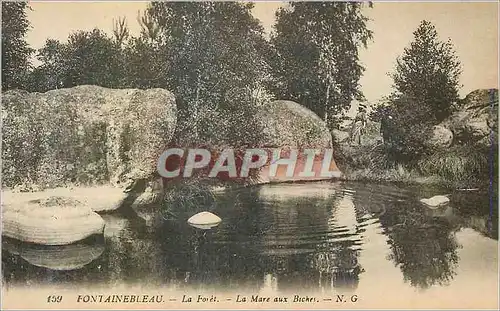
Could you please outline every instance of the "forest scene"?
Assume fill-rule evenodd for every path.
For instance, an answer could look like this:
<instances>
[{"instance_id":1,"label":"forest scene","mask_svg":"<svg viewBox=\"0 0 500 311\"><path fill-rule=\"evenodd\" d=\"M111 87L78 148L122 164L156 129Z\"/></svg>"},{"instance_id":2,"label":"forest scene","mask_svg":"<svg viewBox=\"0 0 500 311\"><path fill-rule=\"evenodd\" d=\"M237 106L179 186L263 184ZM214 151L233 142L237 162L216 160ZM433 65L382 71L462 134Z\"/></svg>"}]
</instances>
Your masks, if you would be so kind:
<instances>
[{"instance_id":1,"label":"forest scene","mask_svg":"<svg viewBox=\"0 0 500 311\"><path fill-rule=\"evenodd\" d=\"M326 124L337 147L337 159L348 180L371 179L394 181L442 183L466 187L472 187L489 182L492 169L489 159L493 157L496 166L497 124L498 95L496 90L477 90L464 99L459 99L461 64L451 41L442 41L434 25L424 19L413 33L413 40L395 61L394 71L389 74L393 80L393 91L377 103L365 101L358 82L365 69L359 59L360 50L366 48L368 42L375 40L363 12L374 4L369 3L292 3L277 10L272 33L266 38L261 24L252 14L253 3L167 3L153 2L131 22L117 15L111 35L99 29L72 32L65 42L49 38L41 49L33 50L24 38L31 26L26 14L28 3L3 3L2 40L2 90L17 89L39 92L82 85L94 85L110 88L165 88L175 94L178 113L175 140L189 140L195 144L210 141L214 144L227 143L238 147L258 144L259 136L248 134L261 132L259 121L254 119L256 107L274 99L292 100L316 113ZM356 128L353 116L345 116L353 101L361 101L361 125ZM138 36L131 36L128 23L140 23L141 31ZM210 119L226 122L223 130Z\"/></svg>"},{"instance_id":2,"label":"forest scene","mask_svg":"<svg viewBox=\"0 0 500 311\"><path fill-rule=\"evenodd\" d=\"M260 2L149 2L127 16L103 8L105 3L93 3L95 13L78 17L78 4L72 2L75 24L59 31L59 37L44 36L37 46L30 34L42 24L52 29L61 26L70 4L53 4L54 26L40 2L2 2L2 287L14 290L30 286L64 284L71 289L122 286L159 286L173 291L172 301L184 302L179 293L209 291L291 295L313 292L316 306L331 308L336 293L362 296L356 307L408 307L401 297L408 297L419 306L491 307L498 304L498 197L498 80L473 75L483 69L473 70L487 46L475 45L476 51L468 51L459 35L447 37L457 18L473 11L478 16L466 27L477 29L463 35L484 43L487 34L498 25L486 22L486 10L478 4L449 4L450 16L431 12L436 6L409 4L420 8L417 23L398 24L376 9L385 6L400 15L409 17L413 14L402 5L373 2L281 2L268 9ZM158 159L166 148L205 148L213 152L235 149L240 170L243 151L256 148L283 149L332 149L335 178L267 177L269 165L245 178L214 179L195 173L193 177L168 180L158 175ZM77 27L92 19L101 21L98 28ZM386 297L386 288L402 290L400 296ZM465 292L479 299L457 299ZM404 40L395 38L397 31L408 33ZM374 82L390 79L387 89ZM19 304L11 297L9 307ZM228 294L226 303L236 300ZM439 295L441 304L431 300Z\"/></svg>"}]
</instances>

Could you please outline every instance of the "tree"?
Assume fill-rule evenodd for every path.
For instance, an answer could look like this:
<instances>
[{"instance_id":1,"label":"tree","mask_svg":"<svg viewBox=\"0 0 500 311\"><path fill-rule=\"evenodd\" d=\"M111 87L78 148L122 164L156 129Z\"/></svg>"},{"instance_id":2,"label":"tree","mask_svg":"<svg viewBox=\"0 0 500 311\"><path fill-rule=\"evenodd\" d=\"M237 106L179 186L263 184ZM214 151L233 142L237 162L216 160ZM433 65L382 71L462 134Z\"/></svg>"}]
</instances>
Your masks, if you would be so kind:
<instances>
[{"instance_id":1,"label":"tree","mask_svg":"<svg viewBox=\"0 0 500 311\"><path fill-rule=\"evenodd\" d=\"M29 29L30 25L25 11L28 6L26 2L6 2L2 1L1 5L2 9L2 91L14 88L24 88L26 85L27 74L31 64L29 59L32 51L24 38Z\"/></svg>"},{"instance_id":2,"label":"tree","mask_svg":"<svg viewBox=\"0 0 500 311\"><path fill-rule=\"evenodd\" d=\"M125 86L128 87L145 89L150 88L168 88L167 80L169 68L168 52L165 46L158 40L159 30L159 26L146 11L142 16L139 11L137 19L141 27L141 32L139 36L130 39L124 48L125 74L126 79Z\"/></svg>"},{"instance_id":3,"label":"tree","mask_svg":"<svg viewBox=\"0 0 500 311\"><path fill-rule=\"evenodd\" d=\"M266 71L265 62L261 51L265 41L263 37L263 29L258 20L251 15L253 4L232 2L152 2L146 12L145 25L157 25L159 30L154 32L155 27L143 27L143 32L154 33L154 39L161 47L162 55L157 55L168 60L166 87L174 92L178 109L178 130L192 133L200 138L194 141L205 141L210 138L221 141L227 138L226 134L238 135L241 131L228 128L229 124L244 124L246 119L250 124L253 115L250 103L252 92L257 88ZM224 120L231 118L241 118L237 122L228 122L227 126L218 123L216 130L208 127L215 117ZM234 140L247 140L251 137L234 137Z\"/></svg>"},{"instance_id":4,"label":"tree","mask_svg":"<svg viewBox=\"0 0 500 311\"><path fill-rule=\"evenodd\" d=\"M367 18L362 14L363 3L333 2L291 2L287 8L282 8L276 13L277 21L271 39L271 43L274 49L270 61L273 78L271 88L277 97L290 99L298 102L312 110L325 120L331 129L337 123L336 115L349 107L353 99L364 99L358 83L364 69L359 60L358 50L360 46L366 47L367 43L372 37L372 32L366 27Z\"/></svg>"},{"instance_id":5,"label":"tree","mask_svg":"<svg viewBox=\"0 0 500 311\"><path fill-rule=\"evenodd\" d=\"M392 76L396 93L400 95L413 98L417 106L412 108L415 112L418 110L420 115L424 118L429 118L437 123L445 119L451 112L453 103L459 98L459 77L461 73L461 64L456 55L452 44L450 40L444 42L439 40L435 26L424 19L414 33L414 40L409 47L405 48L403 55L397 59L397 63L395 71Z\"/></svg>"},{"instance_id":6,"label":"tree","mask_svg":"<svg viewBox=\"0 0 500 311\"><path fill-rule=\"evenodd\" d=\"M432 127L445 119L451 113L454 102L458 99L459 77L461 72L460 63L449 40L445 42L439 41L437 32L434 26L428 21L422 21L414 34L414 40L404 51L403 55L397 59L395 71L392 75L394 82L394 90L386 100L388 104L382 124L385 135L384 142L388 148L388 152L397 162L414 163L423 156L432 152L428 147L426 142L432 134ZM386 119L390 115L392 120Z\"/></svg>"},{"instance_id":7,"label":"tree","mask_svg":"<svg viewBox=\"0 0 500 311\"><path fill-rule=\"evenodd\" d=\"M67 46L57 40L49 39L46 42L44 47L38 50L37 58L41 63L41 65L33 69L29 78L29 90L31 91L42 92L63 87L66 73L67 50Z\"/></svg>"},{"instance_id":8,"label":"tree","mask_svg":"<svg viewBox=\"0 0 500 311\"><path fill-rule=\"evenodd\" d=\"M120 87L123 82L123 64L121 60L121 48L120 43L107 36L105 33L98 29L90 31L79 31L70 35L68 39L67 50L66 71L64 85L66 87L88 84L114 88Z\"/></svg>"}]
</instances>

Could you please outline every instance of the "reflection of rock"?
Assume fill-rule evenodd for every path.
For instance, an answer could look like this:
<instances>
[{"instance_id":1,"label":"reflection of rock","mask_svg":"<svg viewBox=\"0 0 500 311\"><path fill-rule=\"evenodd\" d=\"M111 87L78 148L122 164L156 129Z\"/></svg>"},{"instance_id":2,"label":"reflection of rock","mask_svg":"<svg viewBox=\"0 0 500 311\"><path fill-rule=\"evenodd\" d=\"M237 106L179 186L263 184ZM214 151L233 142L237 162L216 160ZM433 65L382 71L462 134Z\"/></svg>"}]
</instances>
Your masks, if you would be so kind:
<instances>
[{"instance_id":1,"label":"reflection of rock","mask_svg":"<svg viewBox=\"0 0 500 311\"><path fill-rule=\"evenodd\" d=\"M348 229L350 233L355 233L356 231L357 220L356 215L356 209L353 200L353 196L349 194L345 194L341 199L337 201L331 217L330 222L335 224L337 228L338 227Z\"/></svg>"},{"instance_id":2,"label":"reflection of rock","mask_svg":"<svg viewBox=\"0 0 500 311\"><path fill-rule=\"evenodd\" d=\"M313 196L314 197L327 198L334 195L339 190L336 184L331 183L313 182L315 183L299 184L293 184L265 185L259 187L259 196L264 199L283 200L289 200L293 198L299 197L303 197L305 198Z\"/></svg>"},{"instance_id":3,"label":"reflection of rock","mask_svg":"<svg viewBox=\"0 0 500 311\"><path fill-rule=\"evenodd\" d=\"M31 264L37 266L55 270L75 270L83 267L100 257L104 251L105 248L103 243L81 243L59 246L50 246L30 244L8 239L10 240L4 239L2 242L3 248L12 254L18 255Z\"/></svg>"},{"instance_id":4,"label":"reflection of rock","mask_svg":"<svg viewBox=\"0 0 500 311\"><path fill-rule=\"evenodd\" d=\"M431 217L435 217L447 219L452 222L454 218L454 213L453 208L449 205L444 205L439 207L431 209L432 208L425 209L424 212L427 215Z\"/></svg>"},{"instance_id":5,"label":"reflection of rock","mask_svg":"<svg viewBox=\"0 0 500 311\"><path fill-rule=\"evenodd\" d=\"M26 204L18 205L10 205L3 206L2 213L2 235L26 242L48 245L63 245L70 244L96 234L102 234L105 226L104 220L96 213L81 203L75 200L62 197L51 197L46 199L33 201Z\"/></svg>"}]
</instances>

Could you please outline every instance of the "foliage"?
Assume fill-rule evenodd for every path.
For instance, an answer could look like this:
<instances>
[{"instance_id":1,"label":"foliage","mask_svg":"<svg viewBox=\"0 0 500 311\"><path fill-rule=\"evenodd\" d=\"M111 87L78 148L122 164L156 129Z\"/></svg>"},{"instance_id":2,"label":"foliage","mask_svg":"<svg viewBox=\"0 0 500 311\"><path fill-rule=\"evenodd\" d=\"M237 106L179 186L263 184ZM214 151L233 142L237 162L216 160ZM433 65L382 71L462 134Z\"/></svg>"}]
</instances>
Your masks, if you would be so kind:
<instances>
[{"instance_id":1,"label":"foliage","mask_svg":"<svg viewBox=\"0 0 500 311\"><path fill-rule=\"evenodd\" d=\"M251 13L253 5L233 2L192 2L188 3L152 2L145 14L150 17L143 19L159 26L156 42L163 47L170 63L165 74L167 78L166 85L176 96L179 113L179 132L184 132L177 138L182 138L183 143L190 142L196 145L211 139L217 142L226 141L234 142L248 139L249 131L242 131L242 125L248 125L255 130L256 123L253 117L255 113L252 103L252 93L258 88L266 69L260 47L265 44L263 37L263 29ZM213 119L228 121L224 124L217 124L217 130L209 127L214 124ZM216 133L222 129L226 130L222 133Z\"/></svg>"},{"instance_id":2,"label":"foliage","mask_svg":"<svg viewBox=\"0 0 500 311\"><path fill-rule=\"evenodd\" d=\"M276 97L286 99L294 100L312 110L328 123L330 129L337 123L334 116L348 108L353 99L362 99L362 94L358 83L364 69L359 62L358 50L360 46L365 46L372 37L372 33L366 26L367 19L361 12L363 3L333 2L291 2L288 7L282 8L276 13L277 20L271 42L273 49L269 58L273 79L270 86Z\"/></svg>"},{"instance_id":3,"label":"foliage","mask_svg":"<svg viewBox=\"0 0 500 311\"><path fill-rule=\"evenodd\" d=\"M430 151L425 143L432 135L432 120L426 118L426 111L420 109L414 98L393 96L391 99L391 105L387 110L388 115L384 116L381 126L385 144L390 157L392 161L402 163L412 164L422 157L428 155ZM386 117L391 115L391 119Z\"/></svg>"},{"instance_id":4,"label":"foliage","mask_svg":"<svg viewBox=\"0 0 500 311\"><path fill-rule=\"evenodd\" d=\"M41 65L33 69L29 78L29 90L43 92L53 89L64 87L65 75L67 74L66 69L66 62L68 54L66 45L57 40L51 39L47 39L45 46L38 50L37 58L41 63Z\"/></svg>"},{"instance_id":5,"label":"foliage","mask_svg":"<svg viewBox=\"0 0 500 311\"><path fill-rule=\"evenodd\" d=\"M391 253L388 257L396 266L398 266L403 274L404 280L414 286L421 289L426 289L434 285L445 285L449 284L455 275L458 263L458 259L457 250L459 245L452 232L454 228L449 224L440 222L438 219L432 219L419 209L419 205L415 204L414 206L406 206L398 209L398 213L392 210L388 211L381 219L381 223L386 227L389 222L393 224L388 234Z\"/></svg>"},{"instance_id":6,"label":"foliage","mask_svg":"<svg viewBox=\"0 0 500 311\"><path fill-rule=\"evenodd\" d=\"M450 114L453 103L457 101L459 97L459 77L461 73L461 65L450 40L443 42L439 40L437 32L434 25L424 19L414 33L414 40L409 47L405 48L403 55L397 59L396 69L392 76L394 83L394 87L397 93L409 97L414 98L416 107L408 107L413 110L417 109L421 110L423 118L430 119L439 122L445 119Z\"/></svg>"},{"instance_id":7,"label":"foliage","mask_svg":"<svg viewBox=\"0 0 500 311\"><path fill-rule=\"evenodd\" d=\"M124 73L123 75L124 64L120 43L115 41L98 28L91 31L79 31L72 34L68 37L68 43L62 43L56 40L49 39L43 48L38 51L38 59L43 63L32 72L31 82L31 89L35 91L44 92L51 89L72 87L79 85L96 85L105 87L116 88L120 87L124 82Z\"/></svg>"},{"instance_id":8,"label":"foliage","mask_svg":"<svg viewBox=\"0 0 500 311\"><path fill-rule=\"evenodd\" d=\"M26 87L26 82L28 71L31 65L29 58L33 51L28 45L24 37L27 33L30 27L26 14L26 10L29 5L25 2L7 2L1 1L2 13L2 91L18 88L23 89Z\"/></svg>"}]
</instances>

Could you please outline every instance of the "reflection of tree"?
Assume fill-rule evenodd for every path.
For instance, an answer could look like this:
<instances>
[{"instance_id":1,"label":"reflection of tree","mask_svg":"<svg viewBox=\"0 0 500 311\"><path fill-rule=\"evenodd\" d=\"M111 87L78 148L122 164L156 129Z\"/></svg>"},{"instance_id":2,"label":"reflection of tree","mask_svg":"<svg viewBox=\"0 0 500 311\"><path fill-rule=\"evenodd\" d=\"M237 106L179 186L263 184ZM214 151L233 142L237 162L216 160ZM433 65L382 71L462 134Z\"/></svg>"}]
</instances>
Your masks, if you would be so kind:
<instances>
[{"instance_id":1,"label":"reflection of tree","mask_svg":"<svg viewBox=\"0 0 500 311\"><path fill-rule=\"evenodd\" d=\"M219 226L209 230L202 230L180 225L175 228L164 227L157 235L165 254L164 265L170 268L175 276L182 284L200 289L205 287L227 289L246 287L253 290L258 290L263 281L265 263L261 259L259 255L262 235L265 230L268 216L261 203L256 192L251 189L230 191L219 198L213 212L222 218L222 222Z\"/></svg>"},{"instance_id":2,"label":"reflection of tree","mask_svg":"<svg viewBox=\"0 0 500 311\"><path fill-rule=\"evenodd\" d=\"M449 223L427 216L419 205L413 205L409 202L399 204L388 210L381 220L382 225L388 232L389 240L392 253L389 257L402 270L405 281L409 281L411 285L425 289L431 286L447 284L455 276L455 269L458 262L458 256L456 250L458 245L452 233L453 228Z\"/></svg>"},{"instance_id":3,"label":"reflection of tree","mask_svg":"<svg viewBox=\"0 0 500 311\"><path fill-rule=\"evenodd\" d=\"M323 289L356 289L359 282L359 274L362 270L358 262L359 252L356 248L356 244L360 242L360 238L358 229L357 208L353 201L353 196L348 193L344 193L334 198L330 198L328 205L333 207L329 212L328 227L329 225L329 240L333 238L333 242L322 243L320 246L311 263L319 273L319 286Z\"/></svg>"},{"instance_id":4,"label":"reflection of tree","mask_svg":"<svg viewBox=\"0 0 500 311\"><path fill-rule=\"evenodd\" d=\"M392 253L389 257L402 271L404 279L414 286L424 289L437 284L446 284L453 278L458 260L457 250L458 245L453 234L457 227L456 221L449 217L446 209L435 210L431 212L417 201L414 194L427 189L412 189L400 188L394 185L354 185L357 194L354 200L357 210L362 210L373 215L377 215L388 239ZM419 197L424 197L430 193L419 193Z\"/></svg>"}]
</instances>

